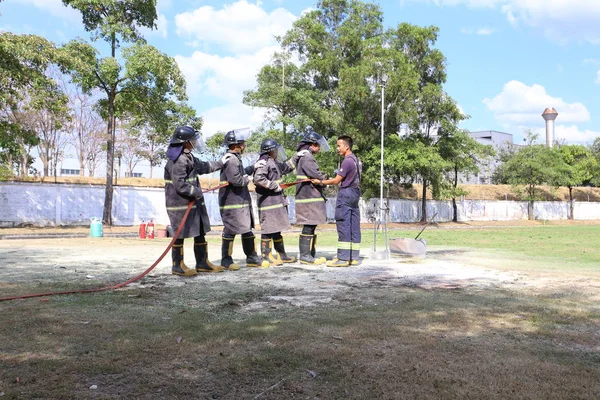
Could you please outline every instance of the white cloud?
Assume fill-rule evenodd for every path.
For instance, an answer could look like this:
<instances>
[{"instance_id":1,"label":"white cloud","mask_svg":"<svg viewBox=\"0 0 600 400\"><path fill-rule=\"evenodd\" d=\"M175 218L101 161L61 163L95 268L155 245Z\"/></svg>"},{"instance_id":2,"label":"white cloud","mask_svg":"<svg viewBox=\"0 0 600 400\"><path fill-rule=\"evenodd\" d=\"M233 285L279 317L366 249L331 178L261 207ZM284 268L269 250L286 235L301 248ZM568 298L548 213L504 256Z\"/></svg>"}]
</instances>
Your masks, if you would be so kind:
<instances>
[{"instance_id":1,"label":"white cloud","mask_svg":"<svg viewBox=\"0 0 600 400\"><path fill-rule=\"evenodd\" d=\"M187 80L189 97L193 97L202 93L229 101L241 103L244 90L253 89L256 85L256 76L262 67L270 62L272 55L280 48L274 47L265 47L252 54L243 54L235 56L222 56L196 51L189 57L174 56Z\"/></svg>"},{"instance_id":2,"label":"white cloud","mask_svg":"<svg viewBox=\"0 0 600 400\"><path fill-rule=\"evenodd\" d=\"M600 44L600 30L596 29L600 21L600 1L594 0L402 0L406 2L422 2L433 3L439 6L457 6L462 5L475 8L490 8L498 10L505 14L508 21L515 26L519 25L528 26L540 30L548 37L559 42L578 41Z\"/></svg>"},{"instance_id":3,"label":"white cloud","mask_svg":"<svg viewBox=\"0 0 600 400\"><path fill-rule=\"evenodd\" d=\"M219 131L224 132L237 128L250 127L255 128L263 123L265 110L257 108L253 109L240 103L232 103L221 106L211 108L203 112L204 124L202 128L203 137L208 137Z\"/></svg>"},{"instance_id":4,"label":"white cloud","mask_svg":"<svg viewBox=\"0 0 600 400\"><path fill-rule=\"evenodd\" d=\"M246 0L240 0L234 3L225 5L220 9L216 9L211 6L203 6L193 11L176 15L175 19L178 35L192 39L193 43L211 45L218 49L236 53L252 53L267 46L272 46L276 44L275 36L284 34L291 26L296 17L288 11L282 8L277 8L269 13L260 7L260 3L254 4L250 3Z\"/></svg>"},{"instance_id":5,"label":"white cloud","mask_svg":"<svg viewBox=\"0 0 600 400\"><path fill-rule=\"evenodd\" d=\"M71 7L67 7L63 5L62 0L21 0L21 3L29 4L43 11L48 13L52 16L67 20L71 22L82 23L82 18L80 12L76 10Z\"/></svg>"},{"instance_id":6,"label":"white cloud","mask_svg":"<svg viewBox=\"0 0 600 400\"><path fill-rule=\"evenodd\" d=\"M496 120L501 124L505 126L528 123L540 123L542 119L541 115L545 108L549 107L553 107L558 111L559 115L557 121L565 123L568 122L585 122L590 120L590 114L586 107L581 102L569 103L559 97L552 97L543 86L535 84L528 86L521 82L512 80L505 84L501 93L491 99L487 98L482 101L493 114Z\"/></svg>"},{"instance_id":7,"label":"white cloud","mask_svg":"<svg viewBox=\"0 0 600 400\"><path fill-rule=\"evenodd\" d=\"M575 143L585 144L593 142L595 138L600 137L600 132L593 131L588 129L581 130L577 125L559 125L558 123L555 127L555 140L565 140L568 144ZM539 142L545 142L545 127L533 130L539 135Z\"/></svg>"},{"instance_id":8,"label":"white cloud","mask_svg":"<svg viewBox=\"0 0 600 400\"><path fill-rule=\"evenodd\" d=\"M496 31L494 29L486 27L482 27L477 29L467 28L463 28L459 31L464 34L471 35L487 36L492 34Z\"/></svg>"}]
</instances>

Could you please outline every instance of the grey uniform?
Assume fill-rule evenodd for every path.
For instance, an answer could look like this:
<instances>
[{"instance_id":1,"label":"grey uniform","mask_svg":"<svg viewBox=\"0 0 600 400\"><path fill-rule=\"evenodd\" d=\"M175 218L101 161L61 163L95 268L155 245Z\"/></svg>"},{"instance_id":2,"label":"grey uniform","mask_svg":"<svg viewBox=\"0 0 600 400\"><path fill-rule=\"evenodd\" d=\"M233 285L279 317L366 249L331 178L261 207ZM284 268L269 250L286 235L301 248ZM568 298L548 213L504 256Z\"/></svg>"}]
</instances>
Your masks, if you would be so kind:
<instances>
[{"instance_id":1,"label":"grey uniform","mask_svg":"<svg viewBox=\"0 0 600 400\"><path fill-rule=\"evenodd\" d=\"M220 184L229 183L226 187L219 189L219 194L218 198L220 211L224 227L223 234L243 234L251 231L254 226L254 222L252 213L251 198L248 188L249 178L245 177L245 170L242 163L240 154L228 150L227 153L234 155L225 164L221 170L220 179Z\"/></svg>"},{"instance_id":2,"label":"grey uniform","mask_svg":"<svg viewBox=\"0 0 600 400\"><path fill-rule=\"evenodd\" d=\"M327 221L325 199L322 193L322 187L318 187L309 182L305 182L296 185L295 209L296 211L296 223L303 225L314 225L325 224ZM324 175L320 171L313 154L310 150L300 150L294 158L296 167L297 180L312 179L324 179Z\"/></svg>"},{"instance_id":3,"label":"grey uniform","mask_svg":"<svg viewBox=\"0 0 600 400\"><path fill-rule=\"evenodd\" d=\"M279 186L282 176L291 172L295 168L289 163L280 163L276 161L271 157L265 159L261 159L255 164L254 181L256 188L260 224L262 234L268 234L277 233L290 228L287 206L287 202L282 191L275 191Z\"/></svg>"},{"instance_id":4,"label":"grey uniform","mask_svg":"<svg viewBox=\"0 0 600 400\"><path fill-rule=\"evenodd\" d=\"M197 159L191 153L183 151L176 161L168 160L164 173L166 206L171 225L175 231L181 223L184 214L190 201L195 201L190 213L180 234L179 239L199 236L211 231L210 222L200 184L198 179L198 175L206 174L220 169L223 164L219 161L204 162Z\"/></svg>"}]
</instances>

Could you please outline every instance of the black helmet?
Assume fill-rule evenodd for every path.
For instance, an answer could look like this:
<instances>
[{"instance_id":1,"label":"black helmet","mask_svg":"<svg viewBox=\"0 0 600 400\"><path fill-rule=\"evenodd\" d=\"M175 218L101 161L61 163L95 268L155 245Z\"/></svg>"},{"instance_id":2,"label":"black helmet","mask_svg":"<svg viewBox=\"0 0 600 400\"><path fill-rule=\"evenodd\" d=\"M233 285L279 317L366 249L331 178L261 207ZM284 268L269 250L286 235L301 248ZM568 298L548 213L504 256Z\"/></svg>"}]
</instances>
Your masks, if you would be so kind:
<instances>
[{"instance_id":1,"label":"black helmet","mask_svg":"<svg viewBox=\"0 0 600 400\"><path fill-rule=\"evenodd\" d=\"M199 138L199 132L195 129L189 126L178 126L175 130L173 135L169 142L171 144L181 144L187 142L192 142Z\"/></svg>"},{"instance_id":2,"label":"black helmet","mask_svg":"<svg viewBox=\"0 0 600 400\"><path fill-rule=\"evenodd\" d=\"M311 130L304 135L300 143L316 144L320 146L322 152L323 151L328 151L330 150L330 146L328 144L326 139L321 135Z\"/></svg>"},{"instance_id":3,"label":"black helmet","mask_svg":"<svg viewBox=\"0 0 600 400\"><path fill-rule=\"evenodd\" d=\"M227 132L224 139L223 146L229 147L228 146L236 144L243 143L247 141L251 135L250 128L243 128L241 129L237 129Z\"/></svg>"},{"instance_id":4,"label":"black helmet","mask_svg":"<svg viewBox=\"0 0 600 400\"><path fill-rule=\"evenodd\" d=\"M317 144L321 143L324 139L321 135L313 131L309 131L309 132L305 134L301 141L301 142L308 143L313 143Z\"/></svg>"},{"instance_id":5,"label":"black helmet","mask_svg":"<svg viewBox=\"0 0 600 400\"><path fill-rule=\"evenodd\" d=\"M279 145L277 141L273 139L266 139L262 141L260 148L260 153L261 155L267 153L272 152L270 151L276 150Z\"/></svg>"}]
</instances>

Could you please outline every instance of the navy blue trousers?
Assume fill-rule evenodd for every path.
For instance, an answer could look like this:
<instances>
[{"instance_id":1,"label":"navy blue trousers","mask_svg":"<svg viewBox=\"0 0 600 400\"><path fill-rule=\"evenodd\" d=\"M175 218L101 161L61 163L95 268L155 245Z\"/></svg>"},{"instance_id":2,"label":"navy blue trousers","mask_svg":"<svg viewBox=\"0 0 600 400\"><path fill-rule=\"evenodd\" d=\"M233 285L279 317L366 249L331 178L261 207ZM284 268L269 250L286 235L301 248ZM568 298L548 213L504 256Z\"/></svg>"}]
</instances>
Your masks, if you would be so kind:
<instances>
[{"instance_id":1,"label":"navy blue trousers","mask_svg":"<svg viewBox=\"0 0 600 400\"><path fill-rule=\"evenodd\" d=\"M335 217L338 235L337 254L337 258L344 261L355 260L359 260L361 238L360 221L359 201L360 197L360 190L357 188L344 188L339 191L336 202Z\"/></svg>"}]
</instances>

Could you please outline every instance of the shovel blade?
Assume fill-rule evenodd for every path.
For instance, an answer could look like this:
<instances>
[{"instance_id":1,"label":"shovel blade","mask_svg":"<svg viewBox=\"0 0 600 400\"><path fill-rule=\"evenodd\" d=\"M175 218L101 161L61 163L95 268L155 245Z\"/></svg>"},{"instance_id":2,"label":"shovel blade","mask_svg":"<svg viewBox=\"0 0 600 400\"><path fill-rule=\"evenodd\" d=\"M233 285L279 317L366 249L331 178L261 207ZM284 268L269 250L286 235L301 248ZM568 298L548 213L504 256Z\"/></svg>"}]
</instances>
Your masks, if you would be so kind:
<instances>
[{"instance_id":1,"label":"shovel blade","mask_svg":"<svg viewBox=\"0 0 600 400\"><path fill-rule=\"evenodd\" d=\"M426 246L425 241L416 239L408 238L398 238L390 240L390 250L394 253L398 254L416 256L420 256L425 255L426 251Z\"/></svg>"}]
</instances>

